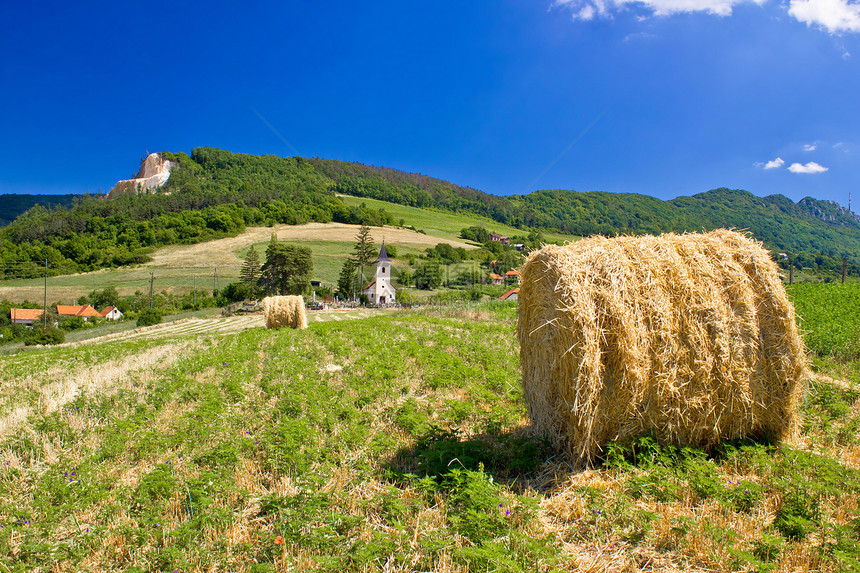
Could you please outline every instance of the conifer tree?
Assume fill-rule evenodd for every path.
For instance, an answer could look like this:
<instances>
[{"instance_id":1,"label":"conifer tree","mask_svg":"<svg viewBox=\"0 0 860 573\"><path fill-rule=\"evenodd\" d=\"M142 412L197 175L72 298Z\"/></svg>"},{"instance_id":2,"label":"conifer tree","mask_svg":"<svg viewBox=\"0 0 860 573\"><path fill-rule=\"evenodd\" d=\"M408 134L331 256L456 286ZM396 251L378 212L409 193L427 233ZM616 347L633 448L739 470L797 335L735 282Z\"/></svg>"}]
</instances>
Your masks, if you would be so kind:
<instances>
[{"instance_id":1,"label":"conifer tree","mask_svg":"<svg viewBox=\"0 0 860 573\"><path fill-rule=\"evenodd\" d=\"M352 299L355 294L355 287L357 264L355 260L351 257L349 257L345 260L341 270L338 281L338 293L341 299L344 300Z\"/></svg>"},{"instance_id":2,"label":"conifer tree","mask_svg":"<svg viewBox=\"0 0 860 573\"><path fill-rule=\"evenodd\" d=\"M375 253L374 244L374 240L370 232L370 228L366 225L362 224L356 237L356 243L354 247L354 259L358 266L360 273L360 289L364 289L364 267L373 262Z\"/></svg>"},{"instance_id":3,"label":"conifer tree","mask_svg":"<svg viewBox=\"0 0 860 573\"><path fill-rule=\"evenodd\" d=\"M258 290L258 282L261 272L261 265L259 256L253 245L246 256L240 271L240 281L247 287L255 298Z\"/></svg>"}]
</instances>

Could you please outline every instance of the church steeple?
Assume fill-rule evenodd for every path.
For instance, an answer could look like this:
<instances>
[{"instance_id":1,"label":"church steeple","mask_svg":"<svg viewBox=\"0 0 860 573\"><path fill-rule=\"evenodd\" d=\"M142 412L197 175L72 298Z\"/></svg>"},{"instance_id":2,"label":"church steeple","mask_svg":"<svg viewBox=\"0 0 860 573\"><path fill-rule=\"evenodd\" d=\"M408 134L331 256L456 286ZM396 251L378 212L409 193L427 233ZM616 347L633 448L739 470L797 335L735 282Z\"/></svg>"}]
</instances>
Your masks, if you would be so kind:
<instances>
[{"instance_id":1,"label":"church steeple","mask_svg":"<svg viewBox=\"0 0 860 573\"><path fill-rule=\"evenodd\" d=\"M390 260L387 254L387 253L384 240L383 240L379 256L377 260L377 262L390 262Z\"/></svg>"},{"instance_id":2,"label":"church steeple","mask_svg":"<svg viewBox=\"0 0 860 573\"><path fill-rule=\"evenodd\" d=\"M391 261L387 253L384 239L376 263L375 280L373 286L373 291L369 298L374 302L381 304L390 304L395 302L396 292L391 283Z\"/></svg>"}]
</instances>

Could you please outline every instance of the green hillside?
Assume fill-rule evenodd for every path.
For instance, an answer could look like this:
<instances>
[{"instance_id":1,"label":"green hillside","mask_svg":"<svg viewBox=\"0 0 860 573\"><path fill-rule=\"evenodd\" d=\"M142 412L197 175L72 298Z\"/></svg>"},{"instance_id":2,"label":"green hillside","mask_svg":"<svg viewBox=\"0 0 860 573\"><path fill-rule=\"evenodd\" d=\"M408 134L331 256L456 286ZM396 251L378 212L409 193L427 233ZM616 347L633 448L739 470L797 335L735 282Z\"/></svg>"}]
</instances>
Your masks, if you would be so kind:
<instances>
[{"instance_id":1,"label":"green hillside","mask_svg":"<svg viewBox=\"0 0 860 573\"><path fill-rule=\"evenodd\" d=\"M806 198L797 203L779 194L762 198L741 190L718 189L665 201L642 195L548 189L521 196L500 197L427 176L380 167L316 158L256 156L209 148L195 148L190 154L165 152L164 156L179 164L164 187L154 194L121 196L107 201L95 196L82 196L73 205L31 209L0 230L0 260L22 263L47 260L56 273L78 272L148 261L150 253L158 246L195 243L239 234L248 226L318 222L365 223L378 226L402 224L419 229L427 227L452 238L460 231L456 228L435 229L435 213L453 213L465 223L482 216L485 225L499 224L496 232L525 236L532 230L542 230L549 241L560 234L575 235L700 231L721 227L745 228L774 251L788 253L801 267L834 272L841 264L841 257L860 252L860 222L856 216L835 203Z\"/></svg>"},{"instance_id":2,"label":"green hillside","mask_svg":"<svg viewBox=\"0 0 860 573\"><path fill-rule=\"evenodd\" d=\"M56 195L22 194L0 194L0 227L6 226L14 221L17 217L26 212L36 205L40 205L49 208L53 208L59 206L68 207L72 206L77 195L70 194Z\"/></svg>"}]
</instances>

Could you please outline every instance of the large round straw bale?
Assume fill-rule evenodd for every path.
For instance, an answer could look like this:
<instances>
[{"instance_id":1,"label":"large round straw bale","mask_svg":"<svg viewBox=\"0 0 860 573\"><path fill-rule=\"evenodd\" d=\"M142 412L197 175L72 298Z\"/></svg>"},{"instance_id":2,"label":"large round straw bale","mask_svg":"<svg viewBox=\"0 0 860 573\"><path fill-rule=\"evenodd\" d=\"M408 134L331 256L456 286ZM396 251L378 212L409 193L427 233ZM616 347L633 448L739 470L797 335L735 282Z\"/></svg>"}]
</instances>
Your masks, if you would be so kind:
<instances>
[{"instance_id":1,"label":"large round straw bale","mask_svg":"<svg viewBox=\"0 0 860 573\"><path fill-rule=\"evenodd\" d=\"M307 328L307 321L304 301L302 296L273 296L264 298L262 302L266 326L267 329L286 327L297 329L302 329Z\"/></svg>"},{"instance_id":2,"label":"large round straw bale","mask_svg":"<svg viewBox=\"0 0 860 573\"><path fill-rule=\"evenodd\" d=\"M607 443L651 432L663 443L709 447L723 440L753 435L783 438L796 429L795 412L807 366L805 350L776 266L762 245L734 231L718 230L711 233L613 238L595 237L564 246L548 246L528 256L521 277L517 323L524 394L535 431L546 436L580 462L590 463Z\"/></svg>"}]
</instances>

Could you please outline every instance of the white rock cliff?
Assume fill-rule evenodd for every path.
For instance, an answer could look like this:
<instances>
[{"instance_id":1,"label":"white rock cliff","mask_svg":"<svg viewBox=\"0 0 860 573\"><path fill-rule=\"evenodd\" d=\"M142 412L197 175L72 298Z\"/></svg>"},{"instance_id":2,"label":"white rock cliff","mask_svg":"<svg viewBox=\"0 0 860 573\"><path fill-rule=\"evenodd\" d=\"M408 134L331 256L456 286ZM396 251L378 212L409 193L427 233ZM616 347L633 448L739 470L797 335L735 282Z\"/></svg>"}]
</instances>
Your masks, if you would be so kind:
<instances>
[{"instance_id":1,"label":"white rock cliff","mask_svg":"<svg viewBox=\"0 0 860 573\"><path fill-rule=\"evenodd\" d=\"M145 158L142 162L138 173L135 178L127 180L121 180L111 189L106 198L111 198L120 195L139 192L148 193L162 186L168 180L171 168L177 164L165 159L158 153L152 153Z\"/></svg>"}]
</instances>

